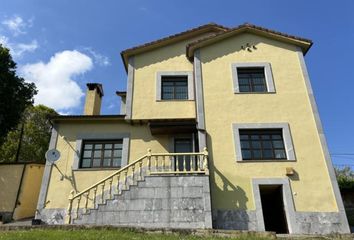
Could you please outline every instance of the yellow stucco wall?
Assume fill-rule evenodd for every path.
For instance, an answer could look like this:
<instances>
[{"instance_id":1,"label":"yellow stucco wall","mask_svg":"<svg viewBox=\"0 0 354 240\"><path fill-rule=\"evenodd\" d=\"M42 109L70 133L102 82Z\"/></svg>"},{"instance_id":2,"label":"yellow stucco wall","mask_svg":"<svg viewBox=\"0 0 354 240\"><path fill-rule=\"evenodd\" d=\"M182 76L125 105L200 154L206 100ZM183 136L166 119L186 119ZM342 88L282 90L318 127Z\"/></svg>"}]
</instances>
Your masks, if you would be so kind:
<instances>
[{"instance_id":1,"label":"yellow stucco wall","mask_svg":"<svg viewBox=\"0 0 354 240\"><path fill-rule=\"evenodd\" d=\"M291 179L291 185L296 211L303 211L326 212L337 211L337 208L324 157L311 108L297 53L294 46L249 34L243 34L201 49L202 72L203 78L205 118L208 135L208 149L212 154L211 181L213 209L230 209L239 208L251 210L255 209L253 193L251 183L251 178L285 178L285 167L293 167L298 174L298 178ZM232 123L276 123L285 122L289 123L297 160L296 162L260 162L254 163L248 162L236 162ZM231 64L237 62L269 62L272 69L276 94L234 94ZM250 52L240 48L247 43L255 45L257 49Z\"/></svg>"},{"instance_id":2,"label":"yellow stucco wall","mask_svg":"<svg viewBox=\"0 0 354 240\"><path fill-rule=\"evenodd\" d=\"M87 133L95 133L99 134L108 133L130 133L129 162L134 161L143 156L147 153L147 149L149 148L154 152L168 152L169 144L169 140L168 136L152 136L149 129L146 125L136 125L132 126L125 122L121 121L102 122L91 123L80 122L64 123L59 124L57 127L59 135L56 148L60 151L61 157L56 163L61 172L65 175L64 180L60 180L61 175L57 169L53 168L48 190L46 208L66 208L68 204L68 198L70 191L74 189L74 184L75 182L78 192L97 182L117 170L104 170L100 171L94 170L84 170L72 171L74 156L74 149L76 149L76 140L78 134ZM61 137L66 136L66 141Z\"/></svg>"},{"instance_id":3,"label":"yellow stucco wall","mask_svg":"<svg viewBox=\"0 0 354 240\"><path fill-rule=\"evenodd\" d=\"M27 164L24 175L18 201L18 204L14 212L13 218L16 220L26 218L33 217L36 211L38 198L43 174L44 166L43 164Z\"/></svg>"},{"instance_id":4,"label":"yellow stucco wall","mask_svg":"<svg viewBox=\"0 0 354 240\"><path fill-rule=\"evenodd\" d=\"M159 119L168 118L172 119L177 118L195 118L195 102L192 100L166 101L156 101L156 76L158 71L193 71L193 64L185 57L185 47L188 42L195 40L194 38L188 41L184 41L141 54L134 57L134 65L135 65L132 116L133 119Z\"/></svg>"},{"instance_id":5,"label":"yellow stucco wall","mask_svg":"<svg viewBox=\"0 0 354 240\"><path fill-rule=\"evenodd\" d=\"M20 164L11 164L7 165L0 165L0 200L0 212L12 212L14 209L17 194L19 186L24 165Z\"/></svg>"}]
</instances>

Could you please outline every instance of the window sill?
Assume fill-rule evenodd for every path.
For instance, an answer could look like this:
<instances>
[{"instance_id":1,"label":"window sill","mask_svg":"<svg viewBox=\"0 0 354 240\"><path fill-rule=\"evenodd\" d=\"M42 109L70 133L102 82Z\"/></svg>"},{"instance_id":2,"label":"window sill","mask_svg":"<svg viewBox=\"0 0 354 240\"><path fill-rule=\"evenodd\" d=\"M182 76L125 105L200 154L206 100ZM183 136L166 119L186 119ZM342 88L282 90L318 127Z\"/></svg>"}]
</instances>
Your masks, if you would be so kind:
<instances>
[{"instance_id":1,"label":"window sill","mask_svg":"<svg viewBox=\"0 0 354 240\"><path fill-rule=\"evenodd\" d=\"M240 95L247 94L276 94L275 90L274 92L234 92L234 94L242 94Z\"/></svg>"},{"instance_id":2,"label":"window sill","mask_svg":"<svg viewBox=\"0 0 354 240\"><path fill-rule=\"evenodd\" d=\"M187 102L196 101L193 99L179 99L181 100L176 99L166 100L162 99L160 100L156 100L156 102Z\"/></svg>"},{"instance_id":3,"label":"window sill","mask_svg":"<svg viewBox=\"0 0 354 240\"><path fill-rule=\"evenodd\" d=\"M121 167L116 167L114 168L81 168L75 169L72 171L115 171L121 169Z\"/></svg>"},{"instance_id":4,"label":"window sill","mask_svg":"<svg viewBox=\"0 0 354 240\"><path fill-rule=\"evenodd\" d=\"M291 162L297 162L297 160L287 160L285 159L279 160L273 159L275 160L238 160L235 162L240 163L260 163L258 162L265 163L273 163L280 162L278 163Z\"/></svg>"}]
</instances>

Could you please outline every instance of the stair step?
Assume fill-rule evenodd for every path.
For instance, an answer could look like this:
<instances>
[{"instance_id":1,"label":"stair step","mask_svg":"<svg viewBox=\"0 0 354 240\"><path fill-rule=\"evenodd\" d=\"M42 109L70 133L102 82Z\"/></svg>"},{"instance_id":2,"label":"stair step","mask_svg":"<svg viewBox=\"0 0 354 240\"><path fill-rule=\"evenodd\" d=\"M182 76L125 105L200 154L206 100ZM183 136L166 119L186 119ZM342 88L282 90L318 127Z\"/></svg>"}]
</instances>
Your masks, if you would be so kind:
<instances>
[{"instance_id":1,"label":"stair step","mask_svg":"<svg viewBox=\"0 0 354 240\"><path fill-rule=\"evenodd\" d=\"M118 200L119 196L121 196L130 191L132 187L138 187L139 183L143 182L145 181L145 177L143 177L139 179L134 179L134 181L131 181L131 176L130 178L128 177L127 185L128 185L126 189L121 189L119 193L115 193L111 195L114 197L110 199L106 197L104 203L100 203L96 204L96 207L92 208L88 208L86 213L80 213L78 218L77 219L73 219L74 223L78 220L82 220L82 218L86 216L90 216L93 212L98 212L100 208L107 205L107 201L109 201ZM99 195L98 194L97 199L100 199L101 195ZM105 192L104 195L108 194L106 190Z\"/></svg>"}]
</instances>

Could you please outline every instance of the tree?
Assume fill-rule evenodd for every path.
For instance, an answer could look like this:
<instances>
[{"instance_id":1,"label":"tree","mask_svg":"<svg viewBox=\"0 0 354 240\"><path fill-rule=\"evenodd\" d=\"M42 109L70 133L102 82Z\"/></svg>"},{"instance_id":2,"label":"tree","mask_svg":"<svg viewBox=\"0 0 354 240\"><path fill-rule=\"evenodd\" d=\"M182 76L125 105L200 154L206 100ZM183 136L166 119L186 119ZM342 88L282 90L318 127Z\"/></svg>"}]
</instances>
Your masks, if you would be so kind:
<instances>
[{"instance_id":1,"label":"tree","mask_svg":"<svg viewBox=\"0 0 354 240\"><path fill-rule=\"evenodd\" d=\"M16 63L13 61L8 49L4 47L0 44L0 144L1 144L9 131L18 125L22 114L28 106L33 104L33 97L37 92L34 83L26 83L23 78L16 75Z\"/></svg>"},{"instance_id":2,"label":"tree","mask_svg":"<svg viewBox=\"0 0 354 240\"><path fill-rule=\"evenodd\" d=\"M39 105L37 106L29 106L25 111L17 128L9 132L4 142L0 147L0 162L15 162L16 160L17 151L19 150L18 161L21 162L36 162L41 163L45 162L45 153L48 149L51 132L50 134L51 126L48 120L48 116L57 115L57 114L54 110L43 105ZM22 128L23 132L20 147L19 146Z\"/></svg>"},{"instance_id":3,"label":"tree","mask_svg":"<svg viewBox=\"0 0 354 240\"><path fill-rule=\"evenodd\" d=\"M335 168L336 176L340 189L354 189L354 172L348 165L347 167L341 168Z\"/></svg>"}]
</instances>

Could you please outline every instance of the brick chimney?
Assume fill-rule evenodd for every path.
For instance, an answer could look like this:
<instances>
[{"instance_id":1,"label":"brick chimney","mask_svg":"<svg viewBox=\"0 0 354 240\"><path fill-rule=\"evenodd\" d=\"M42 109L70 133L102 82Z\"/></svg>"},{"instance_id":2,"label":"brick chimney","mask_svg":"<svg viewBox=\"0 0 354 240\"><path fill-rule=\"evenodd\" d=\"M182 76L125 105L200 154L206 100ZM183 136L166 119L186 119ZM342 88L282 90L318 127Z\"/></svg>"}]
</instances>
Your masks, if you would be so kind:
<instances>
[{"instance_id":1,"label":"brick chimney","mask_svg":"<svg viewBox=\"0 0 354 240\"><path fill-rule=\"evenodd\" d=\"M101 105L101 101L104 94L102 84L96 83L87 83L87 88L85 104L84 111L84 115L100 115Z\"/></svg>"}]
</instances>

